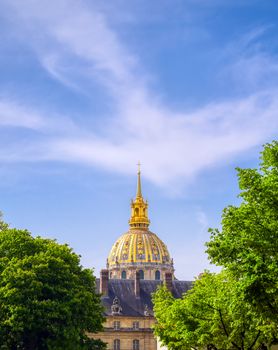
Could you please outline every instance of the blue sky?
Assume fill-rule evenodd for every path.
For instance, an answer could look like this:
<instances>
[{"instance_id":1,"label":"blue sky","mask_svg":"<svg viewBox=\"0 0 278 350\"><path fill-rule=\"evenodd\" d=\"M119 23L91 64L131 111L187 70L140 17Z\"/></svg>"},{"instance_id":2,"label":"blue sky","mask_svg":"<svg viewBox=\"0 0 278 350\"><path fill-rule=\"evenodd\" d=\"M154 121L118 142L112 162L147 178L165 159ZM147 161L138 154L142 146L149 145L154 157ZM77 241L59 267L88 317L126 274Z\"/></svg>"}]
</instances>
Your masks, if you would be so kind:
<instances>
[{"instance_id":1,"label":"blue sky","mask_svg":"<svg viewBox=\"0 0 278 350\"><path fill-rule=\"evenodd\" d=\"M238 190L235 167L256 167L262 144L277 138L278 124L278 55L277 28L278 6L276 1L252 0L170 0L137 0L91 1L59 0L50 2L45 0L1 0L0 5L0 209L11 226L28 229L35 235L55 238L62 243L67 242L81 256L84 267L95 267L96 273L105 266L106 258L115 239L128 229L129 207L130 199L135 193L137 162L142 162L143 194L149 200L151 227L166 243L174 259L177 278L191 279L210 266L204 253L204 242L209 239L208 227L219 227L222 209L229 204L238 204Z\"/></svg>"}]
</instances>

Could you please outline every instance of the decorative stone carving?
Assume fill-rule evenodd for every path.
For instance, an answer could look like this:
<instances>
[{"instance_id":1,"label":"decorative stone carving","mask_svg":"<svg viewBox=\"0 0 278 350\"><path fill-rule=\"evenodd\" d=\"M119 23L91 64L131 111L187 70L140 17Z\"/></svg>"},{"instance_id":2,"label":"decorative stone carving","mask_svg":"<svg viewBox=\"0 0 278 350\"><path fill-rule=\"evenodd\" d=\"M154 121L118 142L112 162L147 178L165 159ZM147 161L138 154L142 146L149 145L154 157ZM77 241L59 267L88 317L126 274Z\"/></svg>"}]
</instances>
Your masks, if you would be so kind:
<instances>
[{"instance_id":1,"label":"decorative stone carving","mask_svg":"<svg viewBox=\"0 0 278 350\"><path fill-rule=\"evenodd\" d=\"M120 315L122 311L122 306L121 308L120 302L117 296L116 296L113 301L113 303L111 307L111 311L112 315Z\"/></svg>"},{"instance_id":2,"label":"decorative stone carving","mask_svg":"<svg viewBox=\"0 0 278 350\"><path fill-rule=\"evenodd\" d=\"M144 316L150 316L148 305L145 304L144 311Z\"/></svg>"}]
</instances>

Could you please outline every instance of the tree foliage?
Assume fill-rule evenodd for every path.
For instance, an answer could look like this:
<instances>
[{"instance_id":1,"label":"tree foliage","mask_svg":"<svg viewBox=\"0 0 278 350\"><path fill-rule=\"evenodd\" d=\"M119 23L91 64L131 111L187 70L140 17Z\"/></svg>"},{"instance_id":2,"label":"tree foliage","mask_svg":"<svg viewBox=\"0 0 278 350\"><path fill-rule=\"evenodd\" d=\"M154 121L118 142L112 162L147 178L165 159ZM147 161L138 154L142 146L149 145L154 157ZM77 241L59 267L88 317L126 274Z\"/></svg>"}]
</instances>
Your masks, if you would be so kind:
<instances>
[{"instance_id":1,"label":"tree foliage","mask_svg":"<svg viewBox=\"0 0 278 350\"><path fill-rule=\"evenodd\" d=\"M178 349L188 349L204 347L208 349L254 349L261 348L277 340L278 313L278 164L278 140L264 146L261 156L260 169L237 169L242 202L239 206L229 206L223 210L222 223L222 229L211 229L211 238L207 245L207 252L212 262L223 267L222 273L214 274L207 272L195 281L193 288L181 299L175 300L164 287L154 294L154 305L155 315L158 321L155 331L164 344L173 350Z\"/></svg>"},{"instance_id":2,"label":"tree foliage","mask_svg":"<svg viewBox=\"0 0 278 350\"><path fill-rule=\"evenodd\" d=\"M230 206L224 209L222 219L222 230L215 229L211 230L211 238L207 245L207 251L212 262L228 269L241 281L241 286L244 293L246 302L250 302L259 314L270 321L275 321L278 326L278 210L278 140L264 146L261 156L260 169L237 169L242 202L239 206Z\"/></svg>"},{"instance_id":3,"label":"tree foliage","mask_svg":"<svg viewBox=\"0 0 278 350\"><path fill-rule=\"evenodd\" d=\"M33 238L29 232L25 230L10 229L4 226L0 233L0 349L38 349L42 350L47 349L57 350L62 349L72 350L85 349L104 349L103 342L90 340L86 335L87 331L96 332L102 329L103 316L100 296L96 294L95 278L91 270L82 268L79 257L66 245L61 245L51 239Z\"/></svg>"},{"instance_id":4,"label":"tree foliage","mask_svg":"<svg viewBox=\"0 0 278 350\"><path fill-rule=\"evenodd\" d=\"M250 305L245 302L240 289L239 284L228 272L223 270L221 273L217 274L206 272L198 279L194 283L193 288L184 295L182 299L174 299L170 292L164 287L158 290L154 295L154 311L158 322L155 326L155 333L168 348L172 350L179 349L189 350L193 348L222 349L228 349L249 350L256 349L270 338L272 339L276 330L273 324L268 324L255 316Z\"/></svg>"},{"instance_id":5,"label":"tree foliage","mask_svg":"<svg viewBox=\"0 0 278 350\"><path fill-rule=\"evenodd\" d=\"M0 210L0 231L7 229L9 228L7 227L9 227L7 223L3 221L3 214Z\"/></svg>"}]
</instances>

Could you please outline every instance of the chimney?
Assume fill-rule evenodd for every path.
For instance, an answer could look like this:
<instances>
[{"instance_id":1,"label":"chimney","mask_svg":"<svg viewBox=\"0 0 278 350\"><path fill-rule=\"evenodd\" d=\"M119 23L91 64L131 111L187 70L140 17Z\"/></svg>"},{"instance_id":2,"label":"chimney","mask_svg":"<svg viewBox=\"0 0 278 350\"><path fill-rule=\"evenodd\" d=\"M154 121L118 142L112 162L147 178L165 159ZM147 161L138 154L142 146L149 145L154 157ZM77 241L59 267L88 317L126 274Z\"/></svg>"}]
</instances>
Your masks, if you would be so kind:
<instances>
[{"instance_id":1,"label":"chimney","mask_svg":"<svg viewBox=\"0 0 278 350\"><path fill-rule=\"evenodd\" d=\"M105 297L109 296L108 295L108 281L109 273L107 269L102 269L100 272L100 293Z\"/></svg>"},{"instance_id":2,"label":"chimney","mask_svg":"<svg viewBox=\"0 0 278 350\"><path fill-rule=\"evenodd\" d=\"M136 297L140 297L140 275L139 271L136 271L135 275L134 288L134 292Z\"/></svg>"},{"instance_id":3,"label":"chimney","mask_svg":"<svg viewBox=\"0 0 278 350\"><path fill-rule=\"evenodd\" d=\"M165 282L164 280L165 285L170 292L172 292L173 286L173 274L170 272L166 272L165 275Z\"/></svg>"}]
</instances>

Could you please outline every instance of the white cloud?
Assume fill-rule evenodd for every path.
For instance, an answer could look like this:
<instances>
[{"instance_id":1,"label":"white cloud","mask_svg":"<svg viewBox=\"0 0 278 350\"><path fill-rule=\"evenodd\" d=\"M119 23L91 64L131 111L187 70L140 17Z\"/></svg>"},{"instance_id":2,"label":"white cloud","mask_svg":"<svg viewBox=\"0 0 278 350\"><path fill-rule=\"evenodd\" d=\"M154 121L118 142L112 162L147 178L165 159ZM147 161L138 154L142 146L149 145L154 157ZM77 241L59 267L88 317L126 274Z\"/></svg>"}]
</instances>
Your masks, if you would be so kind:
<instances>
[{"instance_id":1,"label":"white cloud","mask_svg":"<svg viewBox=\"0 0 278 350\"><path fill-rule=\"evenodd\" d=\"M54 53L41 57L41 63L43 66L52 77L57 80L64 85L70 88L78 91L82 91L82 93L84 93L77 84L75 84L72 80L67 78L68 73L66 72L68 68L64 66L66 65L60 63L61 58L60 56ZM71 66L70 69L71 71Z\"/></svg>"},{"instance_id":2,"label":"white cloud","mask_svg":"<svg viewBox=\"0 0 278 350\"><path fill-rule=\"evenodd\" d=\"M25 128L37 130L42 128L45 124L45 119L31 109L33 108L28 108L18 105L12 101L6 100L0 100L0 126L20 127Z\"/></svg>"},{"instance_id":3,"label":"white cloud","mask_svg":"<svg viewBox=\"0 0 278 350\"><path fill-rule=\"evenodd\" d=\"M66 116L59 114L53 114L50 116L46 113L25 104L27 103L20 102L2 97L0 100L0 127L18 128L27 129L33 130L35 132L39 132L43 134L73 134L80 132L78 127L71 119Z\"/></svg>"},{"instance_id":4,"label":"white cloud","mask_svg":"<svg viewBox=\"0 0 278 350\"><path fill-rule=\"evenodd\" d=\"M237 86L237 90L245 91L250 94L271 86L277 86L278 78L278 56L268 51L266 43L264 46L264 37L272 29L271 25L257 27L243 35L239 40L228 44L227 46L220 54L227 64L223 70L222 68L221 77L224 81L229 80Z\"/></svg>"},{"instance_id":5,"label":"white cloud","mask_svg":"<svg viewBox=\"0 0 278 350\"><path fill-rule=\"evenodd\" d=\"M211 166L251 147L261 143L278 128L278 119L276 118L278 109L278 98L270 94L258 95L248 99L207 106L191 114L177 115L170 114L164 115L164 111L157 110L146 105L141 118L142 110L134 112L133 120L123 119L120 124L110 126L115 128L112 141L100 138L73 138L54 141L55 148L60 154L61 158L65 157L72 160L99 165L112 170L131 172L134 168L134 161L140 159L144 166L144 175L158 184L165 185L172 183L182 178L186 180L190 179L205 168Z\"/></svg>"},{"instance_id":6,"label":"white cloud","mask_svg":"<svg viewBox=\"0 0 278 350\"><path fill-rule=\"evenodd\" d=\"M73 58L80 58L84 65L99 73L99 77L109 75L109 81L114 80L119 83L128 83L134 74L130 72L136 68L136 58L128 52L118 39L114 31L110 29L103 14L94 10L88 6L81 2L60 0L55 2L56 3L43 0L39 2L31 0L28 0L23 3L18 0L12 0L7 2L16 12L21 25L28 31L29 39L29 43L37 52L40 58L44 59L44 55L48 55L48 51L51 50L53 64L53 52L55 52L55 60L57 64L59 56L65 61L67 55ZM46 60L49 62L49 56Z\"/></svg>"},{"instance_id":7,"label":"white cloud","mask_svg":"<svg viewBox=\"0 0 278 350\"><path fill-rule=\"evenodd\" d=\"M71 133L56 135L55 126L47 128L48 138L39 142L31 140L26 152L18 151L16 159L39 160L52 159L77 162L98 166L114 171L129 173L134 172L134 162L140 159L144 166L144 175L152 181L162 186L176 186L176 182L189 181L201 171L265 141L276 134L278 129L278 96L276 90L255 91L248 97L210 104L199 108L194 111L181 113L174 112L165 107L156 94L150 91L146 83L147 77L142 72L138 58L131 54L114 31L110 27L106 18L103 14L74 1L55 1L55 4L44 1L30 1L9 0L16 10L18 15L31 32L39 33L39 37L44 39L43 44L31 35L30 43L36 51L42 64L53 77L69 87L79 88L78 81L72 81L72 69L64 69L65 62L78 60L79 73L87 76L89 80L97 79L107 90L114 99L115 109L110 125L104 125L101 137L96 131L74 127ZM23 119L27 125L38 128L49 123L49 118L30 113L27 118L26 113L19 110L11 115L10 124L21 125ZM253 74L262 74L258 70L268 70L261 62L248 60L249 70ZM234 66L237 71L242 69L242 61L238 61ZM249 38L249 42L254 40L254 35Z\"/></svg>"}]
</instances>

